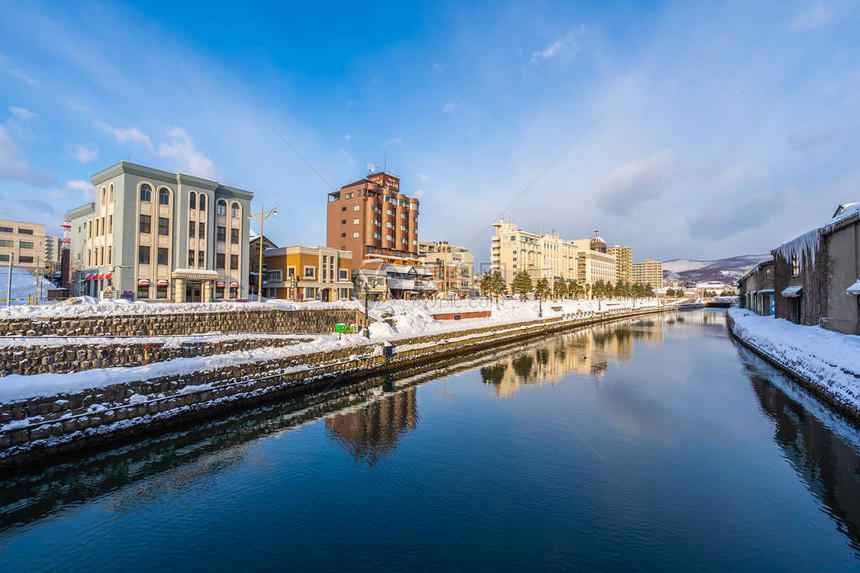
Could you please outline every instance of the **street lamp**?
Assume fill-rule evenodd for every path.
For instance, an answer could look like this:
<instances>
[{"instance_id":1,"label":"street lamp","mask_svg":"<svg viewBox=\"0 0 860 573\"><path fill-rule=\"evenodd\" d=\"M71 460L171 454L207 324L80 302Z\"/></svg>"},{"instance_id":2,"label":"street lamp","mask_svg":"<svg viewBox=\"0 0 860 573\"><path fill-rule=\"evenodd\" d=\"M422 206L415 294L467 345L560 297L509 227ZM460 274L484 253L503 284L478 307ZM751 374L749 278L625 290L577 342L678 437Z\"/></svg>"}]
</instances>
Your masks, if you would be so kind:
<instances>
[{"instance_id":1,"label":"street lamp","mask_svg":"<svg viewBox=\"0 0 860 573\"><path fill-rule=\"evenodd\" d=\"M263 257L263 245L264 241L263 234L263 221L272 215L277 216L277 211L275 206L266 212L261 204L261 209L259 213L251 212L250 216L260 221L260 232L259 236L260 242L259 270L258 279L258 302L262 301L261 291L263 279L262 275Z\"/></svg>"},{"instance_id":2,"label":"street lamp","mask_svg":"<svg viewBox=\"0 0 860 573\"><path fill-rule=\"evenodd\" d=\"M380 284L379 278L375 276L363 276L360 274L355 278L360 287L363 286L365 294L365 330L367 339L370 339L369 326L369 299L370 289L374 288Z\"/></svg>"}]
</instances>

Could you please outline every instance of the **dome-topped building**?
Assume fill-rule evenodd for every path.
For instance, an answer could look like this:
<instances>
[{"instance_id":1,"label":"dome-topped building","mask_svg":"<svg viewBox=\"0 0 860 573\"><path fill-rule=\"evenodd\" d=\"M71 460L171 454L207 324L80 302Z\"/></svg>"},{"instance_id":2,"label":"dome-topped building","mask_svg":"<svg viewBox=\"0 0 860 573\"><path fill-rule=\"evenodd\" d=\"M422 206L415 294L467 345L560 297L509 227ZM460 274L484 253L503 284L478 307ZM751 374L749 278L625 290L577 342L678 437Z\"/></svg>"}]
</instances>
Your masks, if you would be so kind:
<instances>
[{"instance_id":1,"label":"dome-topped building","mask_svg":"<svg viewBox=\"0 0 860 573\"><path fill-rule=\"evenodd\" d=\"M603 253L607 253L607 242L598 235L599 231L595 230L595 236L591 239L590 244L590 250L597 251Z\"/></svg>"}]
</instances>

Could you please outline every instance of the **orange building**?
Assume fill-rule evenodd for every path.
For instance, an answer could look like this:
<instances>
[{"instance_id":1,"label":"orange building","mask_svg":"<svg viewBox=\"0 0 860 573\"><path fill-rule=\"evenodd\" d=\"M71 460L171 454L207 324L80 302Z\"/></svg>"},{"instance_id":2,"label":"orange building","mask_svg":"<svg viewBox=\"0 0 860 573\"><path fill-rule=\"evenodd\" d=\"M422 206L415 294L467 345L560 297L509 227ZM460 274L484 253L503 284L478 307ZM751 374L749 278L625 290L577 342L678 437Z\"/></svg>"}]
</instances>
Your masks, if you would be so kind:
<instances>
[{"instance_id":1,"label":"orange building","mask_svg":"<svg viewBox=\"0 0 860 573\"><path fill-rule=\"evenodd\" d=\"M267 297L297 301L319 300L325 302L331 302L350 299L352 295L351 269L352 253L331 248L318 247L292 246L265 250L266 279L263 284Z\"/></svg>"},{"instance_id":2,"label":"orange building","mask_svg":"<svg viewBox=\"0 0 860 573\"><path fill-rule=\"evenodd\" d=\"M399 191L400 178L386 172L371 173L365 178L344 186L340 190L328 194L327 215L327 247L353 252L353 264L357 269L365 259L370 258L390 263L414 265L418 263L418 225L419 199L407 197Z\"/></svg>"}]
</instances>

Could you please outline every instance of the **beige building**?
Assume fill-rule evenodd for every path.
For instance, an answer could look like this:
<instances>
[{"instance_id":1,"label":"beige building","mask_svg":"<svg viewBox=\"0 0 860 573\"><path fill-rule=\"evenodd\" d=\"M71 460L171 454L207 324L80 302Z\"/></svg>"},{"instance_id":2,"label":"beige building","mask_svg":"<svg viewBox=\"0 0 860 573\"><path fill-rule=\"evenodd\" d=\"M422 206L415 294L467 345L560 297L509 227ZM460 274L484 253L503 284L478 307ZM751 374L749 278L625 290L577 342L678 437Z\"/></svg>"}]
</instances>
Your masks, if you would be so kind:
<instances>
[{"instance_id":1,"label":"beige building","mask_svg":"<svg viewBox=\"0 0 860 573\"><path fill-rule=\"evenodd\" d=\"M454 293L460 295L467 296L471 294L474 287L474 258L472 253L464 247L451 245L446 241L428 242L419 241L418 245L419 259L423 267L435 269L435 278L439 279L440 290L445 293Z\"/></svg>"},{"instance_id":2,"label":"beige building","mask_svg":"<svg viewBox=\"0 0 860 573\"><path fill-rule=\"evenodd\" d=\"M616 284L616 262L615 257L607 252L606 242L596 234L590 239L582 239L571 241L578 247L576 280L581 284L593 285L599 281L612 284Z\"/></svg>"},{"instance_id":3,"label":"beige building","mask_svg":"<svg viewBox=\"0 0 860 573\"><path fill-rule=\"evenodd\" d=\"M30 268L34 270L38 267L44 268L46 249L45 225L5 220L0 220L0 265L6 266L11 261L14 266Z\"/></svg>"},{"instance_id":4,"label":"beige building","mask_svg":"<svg viewBox=\"0 0 860 573\"><path fill-rule=\"evenodd\" d=\"M607 249L607 253L615 256L616 272L616 282L632 283L632 276L633 256L631 247L617 245Z\"/></svg>"},{"instance_id":5,"label":"beige building","mask_svg":"<svg viewBox=\"0 0 860 573\"><path fill-rule=\"evenodd\" d=\"M327 302L351 299L353 286L351 278L352 252L326 247L291 246L264 250L266 278L262 286L268 297L298 301L317 300Z\"/></svg>"},{"instance_id":6,"label":"beige building","mask_svg":"<svg viewBox=\"0 0 860 573\"><path fill-rule=\"evenodd\" d=\"M647 259L643 262L639 262L633 263L632 283L639 283L650 287L654 289L662 288L663 284L663 275L662 262L651 259Z\"/></svg>"},{"instance_id":7,"label":"beige building","mask_svg":"<svg viewBox=\"0 0 860 573\"><path fill-rule=\"evenodd\" d=\"M496 233L491 242L491 270L501 272L507 284L512 284L515 275L521 271L527 271L535 281L544 278L551 280L559 279L569 280L577 278L577 260L578 248L575 242L562 239L555 231L541 235L520 230L515 222L502 219L494 225Z\"/></svg>"}]
</instances>

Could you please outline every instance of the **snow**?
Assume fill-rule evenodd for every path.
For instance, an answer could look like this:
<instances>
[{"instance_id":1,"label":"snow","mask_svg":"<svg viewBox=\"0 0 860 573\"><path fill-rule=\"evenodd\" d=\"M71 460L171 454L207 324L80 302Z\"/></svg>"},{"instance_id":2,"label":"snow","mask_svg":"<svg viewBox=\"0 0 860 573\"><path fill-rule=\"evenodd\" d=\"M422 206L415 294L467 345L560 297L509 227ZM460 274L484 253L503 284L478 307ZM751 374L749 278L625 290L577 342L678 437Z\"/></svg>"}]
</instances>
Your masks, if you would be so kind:
<instances>
[{"instance_id":1,"label":"snow","mask_svg":"<svg viewBox=\"0 0 860 573\"><path fill-rule=\"evenodd\" d=\"M845 209L817 228L812 229L777 247L773 252L778 254L787 261L791 261L794 257L802 267L804 263L804 254L808 259L810 263L814 264L816 255L822 236L831 232L838 223L851 217L860 215L860 203L850 203L845 205Z\"/></svg>"},{"instance_id":2,"label":"snow","mask_svg":"<svg viewBox=\"0 0 860 573\"><path fill-rule=\"evenodd\" d=\"M817 326L801 326L782 319L760 316L746 309L733 308L728 311L735 324L733 330L735 335L803 378L830 396L837 403L856 413L860 412L860 336L847 335L827 330Z\"/></svg>"},{"instance_id":3,"label":"snow","mask_svg":"<svg viewBox=\"0 0 860 573\"><path fill-rule=\"evenodd\" d=\"M36 277L25 268L17 267L12 267L12 286L11 297L14 303L22 301L26 303L28 298L36 294ZM5 300L7 293L9 274L9 266L0 267L0 298ZM41 293L40 298L43 300L47 298L47 290L57 288L54 284L40 276L38 279Z\"/></svg>"},{"instance_id":4,"label":"snow","mask_svg":"<svg viewBox=\"0 0 860 573\"><path fill-rule=\"evenodd\" d=\"M858 280L847 288L845 292L846 294L859 295L860 295L860 279L858 279Z\"/></svg>"}]
</instances>

